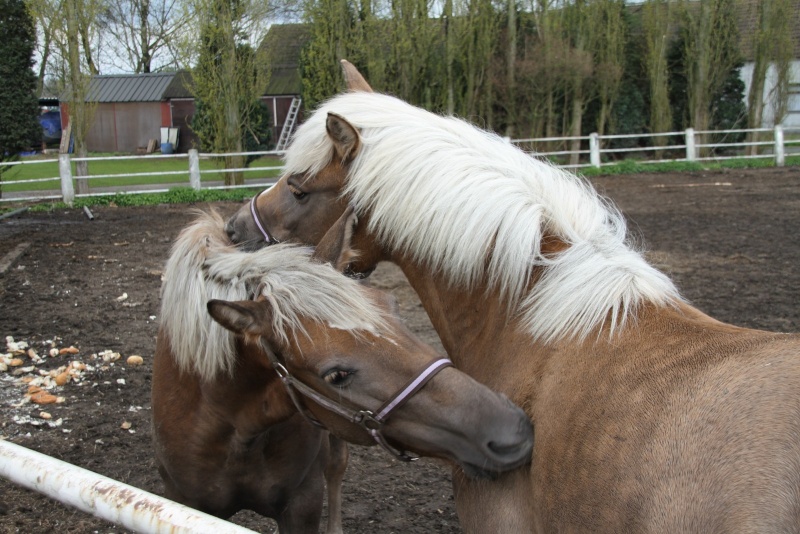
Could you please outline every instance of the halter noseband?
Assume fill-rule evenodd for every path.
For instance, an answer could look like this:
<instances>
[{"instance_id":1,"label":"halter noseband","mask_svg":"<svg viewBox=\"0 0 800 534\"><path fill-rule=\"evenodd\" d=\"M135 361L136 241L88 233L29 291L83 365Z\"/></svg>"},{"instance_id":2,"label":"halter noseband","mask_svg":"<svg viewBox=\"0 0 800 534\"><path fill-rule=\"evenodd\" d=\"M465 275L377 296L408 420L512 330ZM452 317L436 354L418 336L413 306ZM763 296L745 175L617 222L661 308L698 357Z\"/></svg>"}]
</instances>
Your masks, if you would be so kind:
<instances>
[{"instance_id":1,"label":"halter noseband","mask_svg":"<svg viewBox=\"0 0 800 534\"><path fill-rule=\"evenodd\" d=\"M271 236L266 228L266 226L258 212L256 205L258 197L269 189L265 189L254 196L250 202L250 211L254 221L264 238L267 245L272 244L277 244L278 240Z\"/></svg>"},{"instance_id":2,"label":"halter noseband","mask_svg":"<svg viewBox=\"0 0 800 534\"><path fill-rule=\"evenodd\" d=\"M383 436L382 429L390 414L403 405L430 380L443 369L453 365L449 359L445 358L436 359L425 367L422 371L397 393L387 401L375 412L365 409L354 409L334 401L324 396L291 375L288 370L278 359L272 350L261 341L261 346L268 356L273 367L286 388L289 395L298 411L302 414L312 423L322 428L326 428L307 409L300 401L297 395L299 393L315 402L324 408L364 428L380 446L400 460L405 461L416 461L418 457L392 447Z\"/></svg>"}]
</instances>

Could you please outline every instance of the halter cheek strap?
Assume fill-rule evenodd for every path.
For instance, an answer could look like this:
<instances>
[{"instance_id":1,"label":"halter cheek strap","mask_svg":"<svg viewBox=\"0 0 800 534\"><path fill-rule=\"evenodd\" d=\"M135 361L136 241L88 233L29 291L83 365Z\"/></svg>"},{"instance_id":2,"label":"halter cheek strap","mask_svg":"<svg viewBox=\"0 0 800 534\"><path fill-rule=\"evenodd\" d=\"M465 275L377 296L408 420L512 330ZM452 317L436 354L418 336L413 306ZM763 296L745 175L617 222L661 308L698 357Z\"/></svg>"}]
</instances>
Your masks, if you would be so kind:
<instances>
[{"instance_id":1,"label":"halter cheek strap","mask_svg":"<svg viewBox=\"0 0 800 534\"><path fill-rule=\"evenodd\" d=\"M402 406L429 381L444 368L453 366L452 362L447 358L440 358L429 364L417 377L413 379L392 398L383 405L378 411L373 420L378 423L378 427L370 427L363 423L360 425L366 428L375 441L385 449L401 460L406 461L416 461L418 457L408 455L406 452L397 450L389 445L386 441L381 431L383 425L391 413Z\"/></svg>"},{"instance_id":2,"label":"halter cheek strap","mask_svg":"<svg viewBox=\"0 0 800 534\"><path fill-rule=\"evenodd\" d=\"M325 428L307 409L297 396L297 392L328 410L365 429L380 446L402 461L416 461L418 457L397 449L388 443L382 433L383 427L390 414L402 406L429 381L444 368L454 366L448 358L439 358L430 363L414 378L396 394L387 401L377 410L377 415L368 409L354 409L339 403L323 395L292 376L270 348L262 342L260 344L278 374L297 410L318 427Z\"/></svg>"},{"instance_id":3,"label":"halter cheek strap","mask_svg":"<svg viewBox=\"0 0 800 534\"><path fill-rule=\"evenodd\" d=\"M260 215L258 212L256 204L258 197L266 191L266 189L253 197L250 202L250 212L255 223L265 240L266 244L276 244L279 242L271 236L267 230L266 226L262 220Z\"/></svg>"}]
</instances>

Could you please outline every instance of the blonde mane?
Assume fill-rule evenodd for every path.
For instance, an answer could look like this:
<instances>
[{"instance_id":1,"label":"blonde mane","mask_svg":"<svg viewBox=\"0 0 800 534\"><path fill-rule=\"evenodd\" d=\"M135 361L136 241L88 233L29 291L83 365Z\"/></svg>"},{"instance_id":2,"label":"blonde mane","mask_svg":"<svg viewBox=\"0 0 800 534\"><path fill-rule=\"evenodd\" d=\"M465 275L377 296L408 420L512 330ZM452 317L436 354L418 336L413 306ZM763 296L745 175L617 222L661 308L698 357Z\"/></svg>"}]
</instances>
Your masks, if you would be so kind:
<instances>
[{"instance_id":1,"label":"blonde mane","mask_svg":"<svg viewBox=\"0 0 800 534\"><path fill-rule=\"evenodd\" d=\"M275 245L253 253L241 252L231 245L223 229L224 221L216 212L200 214L197 220L181 232L172 248L166 267L162 288L161 325L168 337L173 356L181 369L196 372L203 380L212 380L220 373L232 373L235 365L235 350L234 335L212 319L205 308L210 299L245 300L254 298L257 289L272 305L272 329L286 343L290 336L306 333L301 321L303 317L344 330L377 332L386 328L383 312L368 298L361 285L337 272L329 265L310 261L310 249L287 245Z\"/></svg>"},{"instance_id":2,"label":"blonde mane","mask_svg":"<svg viewBox=\"0 0 800 534\"><path fill-rule=\"evenodd\" d=\"M629 244L624 217L581 178L532 157L500 138L461 120L435 115L389 96L375 93L355 92L340 95L326 102L299 128L286 155L287 172L316 174L330 162L334 150L324 127L328 112L337 113L359 129L362 144L348 174L343 192L361 213L369 210L371 229L383 243L446 276L450 282L470 289L485 281L497 289L522 318L532 336L547 342L570 336L583 338L610 318L611 333L619 329L641 304L671 305L682 299L670 279L654 268ZM545 255L541 252L544 238L555 237L569 245L561 254ZM530 277L534 268L542 268L542 277L529 292Z\"/></svg>"}]
</instances>

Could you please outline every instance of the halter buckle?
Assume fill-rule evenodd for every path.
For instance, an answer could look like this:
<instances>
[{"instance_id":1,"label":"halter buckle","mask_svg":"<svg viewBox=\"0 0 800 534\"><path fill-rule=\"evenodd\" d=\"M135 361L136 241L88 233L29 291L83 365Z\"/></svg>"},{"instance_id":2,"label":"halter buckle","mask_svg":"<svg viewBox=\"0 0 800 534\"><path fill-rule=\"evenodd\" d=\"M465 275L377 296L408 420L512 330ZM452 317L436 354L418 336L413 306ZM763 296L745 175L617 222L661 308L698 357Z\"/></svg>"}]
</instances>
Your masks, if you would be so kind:
<instances>
[{"instance_id":1,"label":"halter buckle","mask_svg":"<svg viewBox=\"0 0 800 534\"><path fill-rule=\"evenodd\" d=\"M353 422L359 425L368 431L381 431L384 425L383 421L377 419L372 411L366 410L361 410L354 415Z\"/></svg>"}]
</instances>

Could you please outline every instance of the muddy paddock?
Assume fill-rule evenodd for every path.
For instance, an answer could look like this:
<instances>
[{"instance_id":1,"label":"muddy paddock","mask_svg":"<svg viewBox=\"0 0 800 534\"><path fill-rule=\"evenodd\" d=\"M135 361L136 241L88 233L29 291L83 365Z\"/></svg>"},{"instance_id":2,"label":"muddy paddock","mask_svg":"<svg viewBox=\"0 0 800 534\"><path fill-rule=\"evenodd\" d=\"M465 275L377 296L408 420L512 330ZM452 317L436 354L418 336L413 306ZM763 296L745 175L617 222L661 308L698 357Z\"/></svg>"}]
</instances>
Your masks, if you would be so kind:
<instances>
[{"instance_id":1,"label":"muddy paddock","mask_svg":"<svg viewBox=\"0 0 800 534\"><path fill-rule=\"evenodd\" d=\"M0 373L0 436L13 442L157 494L162 491L151 448L150 411L151 364L159 315L159 292L162 270L172 241L193 216L192 210L208 206L156 206L140 208L96 207L92 221L81 210L29 213L0 221L0 349L5 352L5 336L27 343L39 358L21 354L22 364ZM737 325L779 331L800 331L800 169L796 168L603 177L593 180L597 187L617 203L628 218L632 234L645 245L651 261L674 277L687 299L712 316ZM454 509L448 466L431 459L404 465L377 448L351 447L351 460L344 486L344 530L353 533L460 533ZM122 529L0 480L0 532L25 534L118 532ZM423 311L399 270L383 264L372 277L372 284L396 294L405 320L419 336L442 349ZM40 406L26 400L30 380L75 361L79 362L70 382L49 390L60 402ZM243 511L231 521L261 532L272 532L273 522ZM214 206L226 215L239 206L224 202ZM142 356L143 364L134 367L125 361L131 356Z\"/></svg>"}]
</instances>

